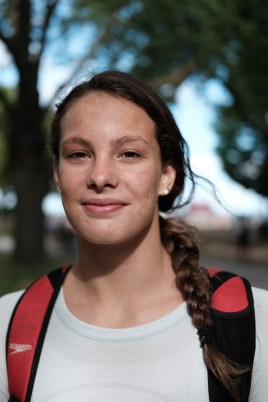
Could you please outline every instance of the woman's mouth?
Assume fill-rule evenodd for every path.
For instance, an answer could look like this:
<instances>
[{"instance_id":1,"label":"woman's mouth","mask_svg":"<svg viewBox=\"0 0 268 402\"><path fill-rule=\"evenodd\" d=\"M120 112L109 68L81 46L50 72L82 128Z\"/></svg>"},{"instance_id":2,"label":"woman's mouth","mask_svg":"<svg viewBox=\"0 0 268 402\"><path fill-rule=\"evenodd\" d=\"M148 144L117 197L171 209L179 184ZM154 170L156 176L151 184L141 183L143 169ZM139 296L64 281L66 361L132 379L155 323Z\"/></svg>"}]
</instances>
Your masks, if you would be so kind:
<instances>
[{"instance_id":1,"label":"woman's mouth","mask_svg":"<svg viewBox=\"0 0 268 402\"><path fill-rule=\"evenodd\" d=\"M116 199L89 199L91 200L87 200L84 202L82 204L86 210L94 214L107 214L115 212L121 209L128 204Z\"/></svg>"}]
</instances>

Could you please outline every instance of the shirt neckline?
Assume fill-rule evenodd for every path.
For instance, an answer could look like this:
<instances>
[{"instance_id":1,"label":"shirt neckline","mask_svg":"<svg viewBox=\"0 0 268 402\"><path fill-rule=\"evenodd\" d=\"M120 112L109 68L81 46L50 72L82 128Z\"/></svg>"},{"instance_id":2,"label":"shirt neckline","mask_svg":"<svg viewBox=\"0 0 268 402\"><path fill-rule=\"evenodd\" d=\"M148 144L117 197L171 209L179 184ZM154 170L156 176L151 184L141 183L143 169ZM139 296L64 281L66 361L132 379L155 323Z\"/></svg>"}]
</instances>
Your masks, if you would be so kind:
<instances>
[{"instance_id":1,"label":"shirt neckline","mask_svg":"<svg viewBox=\"0 0 268 402\"><path fill-rule=\"evenodd\" d=\"M72 331L78 334L89 338L115 342L116 341L120 341L135 340L141 338L147 337L166 330L174 326L184 320L188 315L185 301L178 306L178 307L165 315L157 319L147 323L132 327L122 328L117 329L101 327L81 321L71 313L66 304L64 299L63 288L61 288L55 306L55 313L62 323Z\"/></svg>"}]
</instances>

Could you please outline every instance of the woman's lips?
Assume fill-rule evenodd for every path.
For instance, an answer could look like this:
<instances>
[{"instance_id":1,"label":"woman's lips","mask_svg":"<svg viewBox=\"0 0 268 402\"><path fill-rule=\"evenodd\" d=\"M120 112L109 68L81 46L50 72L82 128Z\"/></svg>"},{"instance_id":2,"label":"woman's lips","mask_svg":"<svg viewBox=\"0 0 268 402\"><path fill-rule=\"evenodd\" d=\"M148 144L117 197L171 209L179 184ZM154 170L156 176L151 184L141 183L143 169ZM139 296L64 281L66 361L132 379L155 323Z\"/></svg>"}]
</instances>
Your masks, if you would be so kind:
<instances>
[{"instance_id":1,"label":"woman's lips","mask_svg":"<svg viewBox=\"0 0 268 402\"><path fill-rule=\"evenodd\" d=\"M82 204L86 210L92 213L99 214L107 214L118 211L119 210L126 206L127 204L119 200L111 199L96 199L92 200L88 200L82 203Z\"/></svg>"}]
</instances>

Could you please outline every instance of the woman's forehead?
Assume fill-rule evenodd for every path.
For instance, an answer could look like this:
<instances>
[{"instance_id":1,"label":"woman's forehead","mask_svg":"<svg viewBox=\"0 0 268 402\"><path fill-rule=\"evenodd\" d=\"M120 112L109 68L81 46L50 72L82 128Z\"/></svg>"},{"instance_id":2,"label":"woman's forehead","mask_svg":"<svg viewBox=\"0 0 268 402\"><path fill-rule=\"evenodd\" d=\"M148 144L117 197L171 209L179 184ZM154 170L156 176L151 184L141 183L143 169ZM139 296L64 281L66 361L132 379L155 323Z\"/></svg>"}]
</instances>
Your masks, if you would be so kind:
<instances>
[{"instance_id":1,"label":"woman's forehead","mask_svg":"<svg viewBox=\"0 0 268 402\"><path fill-rule=\"evenodd\" d=\"M151 119L151 118L143 107L135 102L122 96L116 94L112 94L108 92L94 90L84 94L77 98L71 100L68 105L66 109L65 114L71 109L75 107L76 108L83 108L89 111L94 109L98 109L102 110L104 106L105 107L109 106L110 108L127 109L131 110L136 110L136 113L146 114L147 117Z\"/></svg>"},{"instance_id":2,"label":"woman's forehead","mask_svg":"<svg viewBox=\"0 0 268 402\"><path fill-rule=\"evenodd\" d=\"M61 128L62 132L67 133L83 129L86 127L90 128L95 134L102 130L108 132L118 131L119 133L134 139L141 138L147 133L151 133L155 134L156 126L154 122L145 110L128 100L105 93L92 92L72 102L63 117L61 123Z\"/></svg>"}]
</instances>

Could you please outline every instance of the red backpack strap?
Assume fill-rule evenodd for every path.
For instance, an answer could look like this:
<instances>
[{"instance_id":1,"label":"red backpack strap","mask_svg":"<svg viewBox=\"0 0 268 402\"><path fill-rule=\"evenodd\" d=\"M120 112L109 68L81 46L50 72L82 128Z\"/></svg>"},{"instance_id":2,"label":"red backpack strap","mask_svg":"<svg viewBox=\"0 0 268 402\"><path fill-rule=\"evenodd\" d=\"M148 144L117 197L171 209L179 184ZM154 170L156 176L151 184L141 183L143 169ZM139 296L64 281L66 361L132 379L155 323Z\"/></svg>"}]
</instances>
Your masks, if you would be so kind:
<instances>
[{"instance_id":1,"label":"red backpack strap","mask_svg":"<svg viewBox=\"0 0 268 402\"><path fill-rule=\"evenodd\" d=\"M252 368L254 359L255 349L255 340L256 336L255 329L255 319L254 304L251 287L248 281L244 278L232 273L212 269L208 269L211 279L211 312L214 324L215 332L215 341L219 350L233 361L242 366ZM209 370L208 375L210 402L233 402L233 399ZM249 397L251 381L252 370L250 370L240 377L237 385L241 402L247 402Z\"/></svg>"},{"instance_id":2,"label":"red backpack strap","mask_svg":"<svg viewBox=\"0 0 268 402\"><path fill-rule=\"evenodd\" d=\"M247 309L249 304L249 300L248 296L247 287L245 283L245 279L230 272L221 271L216 269L209 268L208 271L211 277L211 285L212 291L211 302L211 306L214 312L231 313L241 312Z\"/></svg>"},{"instance_id":3,"label":"red backpack strap","mask_svg":"<svg viewBox=\"0 0 268 402\"><path fill-rule=\"evenodd\" d=\"M42 277L32 284L23 294L19 300L13 312L9 325L6 341L6 347L7 369L10 399L9 401L29 402L31 398L34 382L45 336L51 314L58 294L62 284L69 269L68 267L62 267Z\"/></svg>"}]
</instances>

